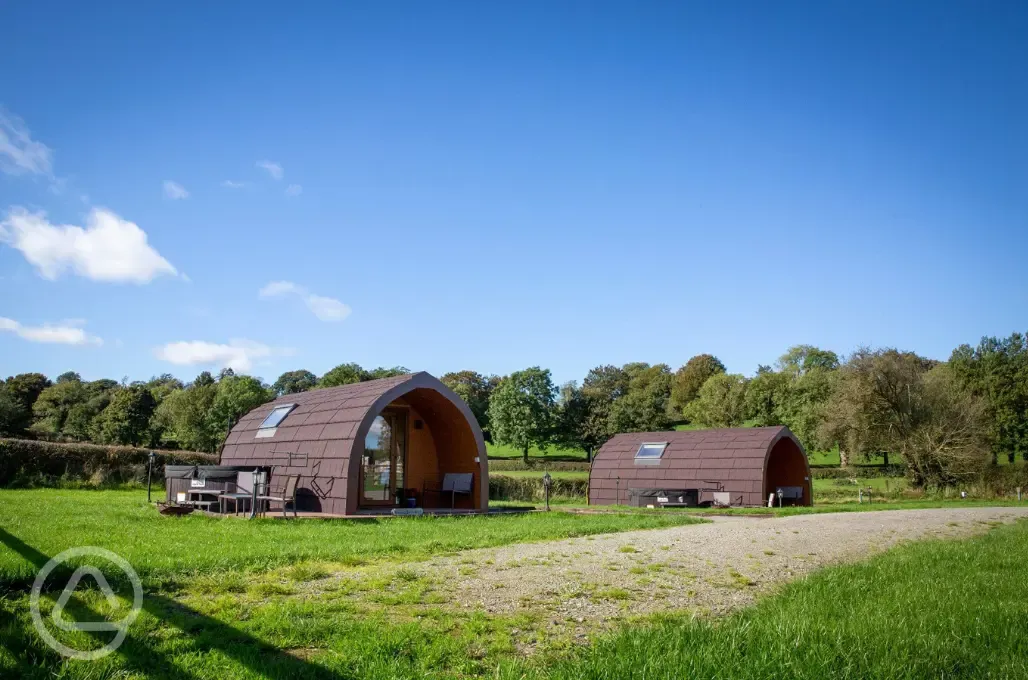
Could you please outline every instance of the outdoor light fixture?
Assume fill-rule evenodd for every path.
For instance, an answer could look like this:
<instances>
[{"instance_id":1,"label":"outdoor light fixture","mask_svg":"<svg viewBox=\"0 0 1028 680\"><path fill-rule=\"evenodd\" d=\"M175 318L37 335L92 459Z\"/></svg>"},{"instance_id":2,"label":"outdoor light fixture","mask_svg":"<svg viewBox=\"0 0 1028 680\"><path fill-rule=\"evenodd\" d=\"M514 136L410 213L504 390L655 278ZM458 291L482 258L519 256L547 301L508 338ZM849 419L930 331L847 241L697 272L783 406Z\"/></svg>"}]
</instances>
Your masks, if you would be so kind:
<instances>
[{"instance_id":1,"label":"outdoor light fixture","mask_svg":"<svg viewBox=\"0 0 1028 680\"><path fill-rule=\"evenodd\" d=\"M542 480L544 488L546 511L550 511L550 494L552 482L552 478L548 471L543 476Z\"/></svg>"},{"instance_id":2,"label":"outdoor light fixture","mask_svg":"<svg viewBox=\"0 0 1028 680\"><path fill-rule=\"evenodd\" d=\"M148 499L148 503L152 502L151 501L151 486L152 470L156 455L154 451L150 451L148 458L148 472L147 479Z\"/></svg>"}]
</instances>

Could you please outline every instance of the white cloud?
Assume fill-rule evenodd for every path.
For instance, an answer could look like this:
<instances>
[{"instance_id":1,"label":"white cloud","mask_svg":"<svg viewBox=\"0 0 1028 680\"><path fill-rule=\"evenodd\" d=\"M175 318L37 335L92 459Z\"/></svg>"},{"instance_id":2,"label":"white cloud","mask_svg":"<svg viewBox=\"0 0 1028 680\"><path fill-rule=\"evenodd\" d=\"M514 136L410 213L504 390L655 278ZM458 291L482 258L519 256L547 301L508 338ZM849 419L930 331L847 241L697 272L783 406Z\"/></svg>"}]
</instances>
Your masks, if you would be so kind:
<instances>
[{"instance_id":1,"label":"white cloud","mask_svg":"<svg viewBox=\"0 0 1028 680\"><path fill-rule=\"evenodd\" d=\"M97 281L145 283L162 274L177 275L177 270L148 243L147 234L136 225L105 209L95 207L89 214L85 228L73 225L55 225L50 223L43 212L34 213L15 207L0 224L0 241L22 252L27 261L34 265L44 278L55 279L67 271Z\"/></svg>"},{"instance_id":2,"label":"white cloud","mask_svg":"<svg viewBox=\"0 0 1028 680\"><path fill-rule=\"evenodd\" d=\"M281 180L284 175L284 171L281 165L275 162L268 160L257 161L256 166L264 170L275 180Z\"/></svg>"},{"instance_id":3,"label":"white cloud","mask_svg":"<svg viewBox=\"0 0 1028 680\"><path fill-rule=\"evenodd\" d=\"M341 321L347 318L352 311L349 306L336 299L318 295L312 293L302 286L288 281L275 281L269 283L259 291L259 296L265 298L280 297L290 295L294 295L300 298L312 313L322 321Z\"/></svg>"},{"instance_id":4,"label":"white cloud","mask_svg":"<svg viewBox=\"0 0 1028 680\"><path fill-rule=\"evenodd\" d=\"M288 349L275 349L264 344L247 340L232 340L227 344L220 344L201 341L181 341L168 343L153 350L157 358L173 364L185 366L208 365L223 368L227 367L240 371L250 371L256 361L278 355L287 355L293 352Z\"/></svg>"},{"instance_id":5,"label":"white cloud","mask_svg":"<svg viewBox=\"0 0 1028 680\"><path fill-rule=\"evenodd\" d=\"M228 180L224 180L221 184L222 187L230 189L241 189L247 186L247 182Z\"/></svg>"},{"instance_id":6,"label":"white cloud","mask_svg":"<svg viewBox=\"0 0 1028 680\"><path fill-rule=\"evenodd\" d=\"M0 170L13 175L27 174L42 175L52 178L52 161L53 151L43 143L33 140L28 129L20 119L0 109Z\"/></svg>"},{"instance_id":7,"label":"white cloud","mask_svg":"<svg viewBox=\"0 0 1028 680\"><path fill-rule=\"evenodd\" d=\"M11 332L28 341L43 343L77 345L102 345L102 339L85 332L80 326L85 325L82 320L68 320L56 325L45 324L41 326L25 326L12 319L0 317L0 331Z\"/></svg>"},{"instance_id":8,"label":"white cloud","mask_svg":"<svg viewBox=\"0 0 1028 680\"><path fill-rule=\"evenodd\" d=\"M301 185L297 184L290 184L284 192L286 196L291 197L299 196L303 190Z\"/></svg>"},{"instance_id":9,"label":"white cloud","mask_svg":"<svg viewBox=\"0 0 1028 680\"><path fill-rule=\"evenodd\" d=\"M163 191L165 198L172 200L179 200L188 198L190 194L183 186L172 180L164 180L163 185Z\"/></svg>"}]
</instances>

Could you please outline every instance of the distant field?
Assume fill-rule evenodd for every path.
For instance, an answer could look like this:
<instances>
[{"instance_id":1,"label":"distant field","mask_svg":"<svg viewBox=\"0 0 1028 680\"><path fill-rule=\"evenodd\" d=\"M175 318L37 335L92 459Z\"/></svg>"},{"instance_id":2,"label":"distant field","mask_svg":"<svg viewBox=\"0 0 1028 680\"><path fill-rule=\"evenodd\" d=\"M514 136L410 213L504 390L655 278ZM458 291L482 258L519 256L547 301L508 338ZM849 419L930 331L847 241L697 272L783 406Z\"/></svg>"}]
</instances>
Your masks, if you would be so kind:
<instances>
[{"instance_id":1,"label":"distant field","mask_svg":"<svg viewBox=\"0 0 1028 680\"><path fill-rule=\"evenodd\" d=\"M549 447L544 451L532 446L529 450L529 457L555 460L578 461L584 462L586 458L585 450L579 449L567 449L555 447ZM522 451L508 446L495 444L486 442L487 454L490 459L521 459Z\"/></svg>"}]
</instances>

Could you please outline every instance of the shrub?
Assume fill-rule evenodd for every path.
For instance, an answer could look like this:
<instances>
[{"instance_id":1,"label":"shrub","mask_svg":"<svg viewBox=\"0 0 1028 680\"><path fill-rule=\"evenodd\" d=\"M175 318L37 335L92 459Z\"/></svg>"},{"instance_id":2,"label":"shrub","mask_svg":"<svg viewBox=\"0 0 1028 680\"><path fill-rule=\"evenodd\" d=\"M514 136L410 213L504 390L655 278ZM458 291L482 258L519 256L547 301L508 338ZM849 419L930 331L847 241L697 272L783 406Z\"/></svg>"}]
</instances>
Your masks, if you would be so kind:
<instances>
[{"instance_id":1,"label":"shrub","mask_svg":"<svg viewBox=\"0 0 1028 680\"><path fill-rule=\"evenodd\" d=\"M499 475L490 475L489 486L489 500L501 500L531 502L543 501L545 497L544 488L541 479L534 478L514 477ZM585 502L588 494L588 479L566 479L554 478L552 482L550 500L567 500L579 502Z\"/></svg>"},{"instance_id":2,"label":"shrub","mask_svg":"<svg viewBox=\"0 0 1028 680\"><path fill-rule=\"evenodd\" d=\"M138 482L145 483L150 449L77 443L70 444L16 439L0 439L0 488L52 486L70 482L93 486ZM155 480L163 481L164 464L216 464L219 456L194 452L157 450L153 474Z\"/></svg>"}]
</instances>

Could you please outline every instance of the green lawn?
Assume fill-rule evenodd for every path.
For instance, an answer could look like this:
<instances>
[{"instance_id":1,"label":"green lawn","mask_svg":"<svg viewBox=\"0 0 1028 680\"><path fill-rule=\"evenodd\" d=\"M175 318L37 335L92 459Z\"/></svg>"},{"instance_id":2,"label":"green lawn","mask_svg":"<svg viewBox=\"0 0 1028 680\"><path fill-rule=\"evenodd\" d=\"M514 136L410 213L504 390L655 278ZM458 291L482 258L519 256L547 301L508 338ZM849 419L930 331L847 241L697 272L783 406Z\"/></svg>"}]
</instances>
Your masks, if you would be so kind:
<instances>
[{"instance_id":1,"label":"green lawn","mask_svg":"<svg viewBox=\"0 0 1028 680\"><path fill-rule=\"evenodd\" d=\"M549 447L544 451L536 447L530 447L529 452L529 457L535 459L539 458L557 461L586 461L586 452L581 449L567 449L556 447ZM512 447L486 442L488 459L521 459L523 454L521 450Z\"/></svg>"},{"instance_id":2,"label":"green lawn","mask_svg":"<svg viewBox=\"0 0 1028 680\"><path fill-rule=\"evenodd\" d=\"M146 501L145 491L0 490L0 562L0 587L29 583L38 569L16 549L21 542L49 556L72 546L89 545L110 549L128 559L144 578L156 583L177 581L194 574L233 570L260 572L286 564L308 561L325 561L351 564L383 558L413 560L465 549L635 529L671 526L691 521L682 515L635 512L579 516L562 513L541 513L455 517L393 518L356 520L304 520L213 518L198 514L180 518L161 517Z\"/></svg>"},{"instance_id":3,"label":"green lawn","mask_svg":"<svg viewBox=\"0 0 1028 680\"><path fill-rule=\"evenodd\" d=\"M1 503L52 501L49 511L33 511L14 528L10 508L0 504L5 571L13 566L10 553L36 566L85 528L88 538L132 553L149 573L175 577L148 582L143 611L119 652L94 662L66 662L41 643L29 618L25 585L10 577L0 593L0 678L227 680L236 678L381 680L409 678L529 680L683 678L1028 678L1028 598L1024 597L1024 561L1028 555L1028 522L997 528L988 535L965 541L936 541L908 544L863 563L825 569L720 622L678 614L627 621L587 646L572 645L549 620L537 620L531 610L494 614L448 600L429 572L395 568L395 552L350 549L375 537L349 531L361 525L344 522L141 520L138 492L35 492L0 492ZM543 533L537 522L611 521L611 516L533 516L481 520L389 520L368 528L412 544L410 556L462 526L468 543L504 542L483 532L483 525L496 519L522 521L520 535ZM279 545L294 550L292 531L311 541L334 544L343 556L359 554L367 563L306 561L270 568ZM95 590L79 591L69 604L77 620L122 614ZM220 550L239 556L266 555L259 570L245 564L197 566L195 552ZM523 657L516 632L534 626L550 633L533 656ZM155 538L137 550L138 531L121 537L120 521L142 522ZM107 641L100 633L58 633L83 648ZM191 543L199 531L218 526L219 545ZM150 560L156 550L172 551L185 565ZM57 592L42 597L42 612L48 620ZM672 513L643 513L619 518L682 517ZM107 535L88 528L105 518ZM91 500L111 496L113 509ZM308 536L313 526L328 530ZM415 531L393 534L404 525Z\"/></svg>"},{"instance_id":4,"label":"green lawn","mask_svg":"<svg viewBox=\"0 0 1028 680\"><path fill-rule=\"evenodd\" d=\"M628 680L638 678L854 678L1028 678L1028 638L1025 634L1028 600L1024 594L1024 561L1028 554L1028 521L1001 527L982 537L961 541L927 541L900 547L863 563L825 569L744 611L718 623L674 615L648 625L629 628L546 668L517 663L496 678Z\"/></svg>"}]
</instances>

